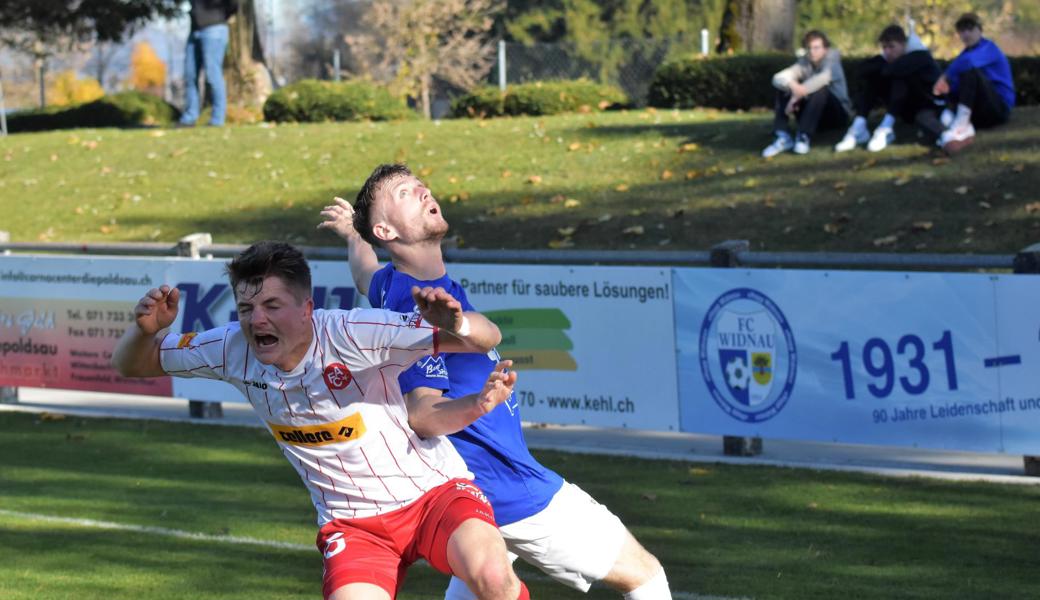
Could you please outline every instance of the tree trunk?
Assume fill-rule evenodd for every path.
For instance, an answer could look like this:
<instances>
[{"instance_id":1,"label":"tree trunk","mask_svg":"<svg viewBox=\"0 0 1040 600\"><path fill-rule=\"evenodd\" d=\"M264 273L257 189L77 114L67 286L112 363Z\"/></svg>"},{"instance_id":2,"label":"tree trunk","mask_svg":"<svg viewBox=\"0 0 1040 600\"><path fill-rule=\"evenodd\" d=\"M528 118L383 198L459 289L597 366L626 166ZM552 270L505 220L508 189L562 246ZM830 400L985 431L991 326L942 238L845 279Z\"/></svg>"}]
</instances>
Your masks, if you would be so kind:
<instances>
[{"instance_id":1,"label":"tree trunk","mask_svg":"<svg viewBox=\"0 0 1040 600\"><path fill-rule=\"evenodd\" d=\"M773 51L790 52L794 45L794 29L796 6L796 0L728 0L720 28L720 41L715 51L722 53L734 51L760 52Z\"/></svg>"},{"instance_id":2,"label":"tree trunk","mask_svg":"<svg viewBox=\"0 0 1040 600\"><path fill-rule=\"evenodd\" d=\"M421 79L421 88L420 92L421 100L421 105L423 114L427 120L431 119L432 115L430 93L430 89L432 85L432 77L429 75L424 75Z\"/></svg>"},{"instance_id":3,"label":"tree trunk","mask_svg":"<svg viewBox=\"0 0 1040 600\"><path fill-rule=\"evenodd\" d=\"M225 69L229 104L236 104L252 108L260 108L273 89L272 77L265 63L263 48L257 25L257 17L254 0L245 0L240 3L239 12L229 20L229 41Z\"/></svg>"}]
</instances>

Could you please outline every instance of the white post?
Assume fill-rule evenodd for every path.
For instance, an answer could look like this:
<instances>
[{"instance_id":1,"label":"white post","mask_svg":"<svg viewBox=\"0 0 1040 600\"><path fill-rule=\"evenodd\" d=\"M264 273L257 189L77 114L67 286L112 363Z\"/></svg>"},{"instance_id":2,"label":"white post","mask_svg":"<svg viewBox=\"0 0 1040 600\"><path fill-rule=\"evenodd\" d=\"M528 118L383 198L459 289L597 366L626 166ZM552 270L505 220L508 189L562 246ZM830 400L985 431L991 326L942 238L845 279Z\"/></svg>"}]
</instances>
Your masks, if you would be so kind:
<instances>
[{"instance_id":1,"label":"white post","mask_svg":"<svg viewBox=\"0 0 1040 600\"><path fill-rule=\"evenodd\" d=\"M7 136L8 132L7 131L6 112L4 100L4 96L2 84L2 80L0 80L0 132L3 136Z\"/></svg>"},{"instance_id":2,"label":"white post","mask_svg":"<svg viewBox=\"0 0 1040 600\"><path fill-rule=\"evenodd\" d=\"M705 56L709 55L709 33L708 29L704 28L700 31L701 43L701 54Z\"/></svg>"},{"instance_id":3,"label":"white post","mask_svg":"<svg viewBox=\"0 0 1040 600\"><path fill-rule=\"evenodd\" d=\"M340 51L338 48L334 50L333 59L334 81L338 82L341 80L340 69Z\"/></svg>"},{"instance_id":4,"label":"white post","mask_svg":"<svg viewBox=\"0 0 1040 600\"><path fill-rule=\"evenodd\" d=\"M499 89L504 93L506 89L506 46L504 40L499 40L498 45L498 69Z\"/></svg>"}]
</instances>

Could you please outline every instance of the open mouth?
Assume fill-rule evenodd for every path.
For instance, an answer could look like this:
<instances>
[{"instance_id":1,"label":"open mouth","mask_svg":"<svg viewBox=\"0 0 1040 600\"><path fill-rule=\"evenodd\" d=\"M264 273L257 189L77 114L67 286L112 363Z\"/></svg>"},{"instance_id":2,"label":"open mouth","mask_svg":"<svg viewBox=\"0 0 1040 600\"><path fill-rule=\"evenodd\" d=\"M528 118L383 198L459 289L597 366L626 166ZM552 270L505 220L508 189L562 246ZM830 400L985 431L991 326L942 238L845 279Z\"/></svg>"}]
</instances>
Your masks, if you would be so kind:
<instances>
[{"instance_id":1,"label":"open mouth","mask_svg":"<svg viewBox=\"0 0 1040 600\"><path fill-rule=\"evenodd\" d=\"M264 334L256 334L255 338L258 348L264 348L269 347L274 345L278 342L278 338L272 335Z\"/></svg>"}]
</instances>

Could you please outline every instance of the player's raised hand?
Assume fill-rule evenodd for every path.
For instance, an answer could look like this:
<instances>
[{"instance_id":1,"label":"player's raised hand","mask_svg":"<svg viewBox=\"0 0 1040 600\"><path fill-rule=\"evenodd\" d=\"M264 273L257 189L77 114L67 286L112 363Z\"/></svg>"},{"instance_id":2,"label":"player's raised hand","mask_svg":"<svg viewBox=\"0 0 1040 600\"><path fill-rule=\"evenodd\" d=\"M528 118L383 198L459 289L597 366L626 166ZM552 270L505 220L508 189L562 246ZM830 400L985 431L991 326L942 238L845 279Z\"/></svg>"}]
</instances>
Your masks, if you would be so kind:
<instances>
[{"instance_id":1,"label":"player's raised hand","mask_svg":"<svg viewBox=\"0 0 1040 600\"><path fill-rule=\"evenodd\" d=\"M505 372L513 364L511 360L499 361L494 370L490 373L486 382L476 401L476 404L482 415L488 413L500 404L509 398L513 391L518 376L515 371Z\"/></svg>"},{"instance_id":2,"label":"player's raised hand","mask_svg":"<svg viewBox=\"0 0 1040 600\"><path fill-rule=\"evenodd\" d=\"M319 214L324 220L317 225L318 229L328 229L350 244L361 239L353 224L353 207L345 200L335 196L332 204L325 207Z\"/></svg>"},{"instance_id":3,"label":"player's raised hand","mask_svg":"<svg viewBox=\"0 0 1040 600\"><path fill-rule=\"evenodd\" d=\"M425 287L421 288L413 286L411 291L414 300L424 319L431 324L441 329L454 333L459 332L462 327L464 316L461 303L450 294L442 288Z\"/></svg>"},{"instance_id":4,"label":"player's raised hand","mask_svg":"<svg viewBox=\"0 0 1040 600\"><path fill-rule=\"evenodd\" d=\"M134 309L135 318L137 325L144 334L151 335L169 327L174 321L178 313L179 293L177 288L163 285L158 288L152 288L140 299Z\"/></svg>"}]
</instances>

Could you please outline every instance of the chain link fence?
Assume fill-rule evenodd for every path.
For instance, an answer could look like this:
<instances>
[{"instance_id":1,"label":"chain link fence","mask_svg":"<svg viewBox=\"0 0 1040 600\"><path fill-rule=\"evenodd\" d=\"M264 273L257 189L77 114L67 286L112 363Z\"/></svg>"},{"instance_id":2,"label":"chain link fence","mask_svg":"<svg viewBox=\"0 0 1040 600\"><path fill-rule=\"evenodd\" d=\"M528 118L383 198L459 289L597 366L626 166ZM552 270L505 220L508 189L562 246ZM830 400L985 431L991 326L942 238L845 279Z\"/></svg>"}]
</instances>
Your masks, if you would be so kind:
<instances>
[{"instance_id":1,"label":"chain link fence","mask_svg":"<svg viewBox=\"0 0 1040 600\"><path fill-rule=\"evenodd\" d=\"M526 45L514 42L507 42L499 46L501 52L504 47L505 81L507 85L542 80L583 78L620 87L636 106L645 105L647 91L657 68L664 62L677 56L702 52L701 38L680 37L668 39L620 39L588 44L564 43L538 43ZM504 64L500 57L488 80L496 85L500 82L499 65Z\"/></svg>"}]
</instances>

